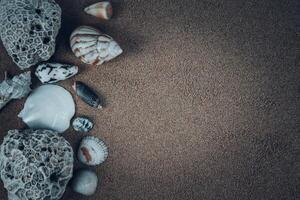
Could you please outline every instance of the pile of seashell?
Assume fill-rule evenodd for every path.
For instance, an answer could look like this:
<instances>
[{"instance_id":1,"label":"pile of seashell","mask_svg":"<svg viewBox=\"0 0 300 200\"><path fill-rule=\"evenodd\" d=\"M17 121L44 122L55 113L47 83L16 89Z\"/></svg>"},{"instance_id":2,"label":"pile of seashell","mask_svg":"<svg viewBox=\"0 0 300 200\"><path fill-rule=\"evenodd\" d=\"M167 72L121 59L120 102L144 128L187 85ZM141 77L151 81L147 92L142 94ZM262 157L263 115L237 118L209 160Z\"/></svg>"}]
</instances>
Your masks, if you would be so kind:
<instances>
[{"instance_id":1,"label":"pile of seashell","mask_svg":"<svg viewBox=\"0 0 300 200\"><path fill-rule=\"evenodd\" d=\"M62 150L56 142L61 141L66 146L70 145L62 137L56 134L65 132L71 124L75 131L87 133L93 129L94 124L90 118L83 116L76 117L70 122L75 114L75 104L70 92L60 86L52 84L67 79L76 75L80 68L71 64L39 62L48 60L54 52L55 41L61 22L61 8L52 0L32 0L32 4L26 4L27 0L3 0L0 5L2 19L13 18L6 15L6 11L15 9L22 14L18 15L15 21L7 21L0 25L0 30L6 30L0 35L6 49L17 65L23 70L37 64L35 75L43 85L33 90L27 99L23 109L18 115L29 128L25 131L27 135L21 136L18 130L10 131L7 138L14 137L16 141L28 139L28 144L34 145L35 140L47 146L46 139L52 141L53 145L45 150L52 152L60 151L59 156L71 159L72 163L68 160L68 166L73 166L73 161L69 154L74 152L68 148ZM119 56L123 51L115 40L110 36L91 26L80 26L74 30L70 36L70 47L75 56L86 64L98 66ZM9 79L5 74L5 79L0 85L0 111L10 100L23 98L31 92L31 79L30 72L26 72ZM84 136L81 141L77 153L77 160L88 166L95 166L104 162L108 156L108 148L102 140L94 136ZM71 183L72 189L78 193L89 196L96 192L98 181L97 174L90 169L82 169L74 173ZM88 105L94 108L102 109L103 105L101 97L85 83L76 80L72 87L79 98ZM103 20L109 20L113 14L112 4L108 1L103 1L91 5L83 9L85 13ZM5 187L9 192L9 199L30 199L34 200L48 198L44 193L42 187L37 187L38 192L25 197L20 190L25 191L22 184L18 192L10 185L5 183ZM61 173L55 172L55 177L49 176L49 180L55 178L55 180L65 179L61 186L55 184L57 194L49 199L60 199L73 171L73 168ZM26 156L30 157L30 153L22 151L24 147L16 146L11 146L10 142L4 142L1 146L0 159L13 160L13 153L4 153L6 146L14 148L27 160ZM12 22L18 29L20 35L13 33L16 38L12 38L5 34L11 32ZM0 177L4 182L8 177L3 175L4 166L0 165ZM29 146L25 148L34 148L37 155L42 154L43 148ZM49 154L49 162L56 163L55 158ZM17 178L12 167L9 176ZM24 43L25 36L30 39ZM49 136L39 136L39 133L45 134ZM54 17L49 17L51 11ZM37 157L34 162L39 162ZM32 48L33 52L27 49ZM58 149L49 149L53 147ZM47 24L47 26L40 25Z\"/></svg>"}]
</instances>

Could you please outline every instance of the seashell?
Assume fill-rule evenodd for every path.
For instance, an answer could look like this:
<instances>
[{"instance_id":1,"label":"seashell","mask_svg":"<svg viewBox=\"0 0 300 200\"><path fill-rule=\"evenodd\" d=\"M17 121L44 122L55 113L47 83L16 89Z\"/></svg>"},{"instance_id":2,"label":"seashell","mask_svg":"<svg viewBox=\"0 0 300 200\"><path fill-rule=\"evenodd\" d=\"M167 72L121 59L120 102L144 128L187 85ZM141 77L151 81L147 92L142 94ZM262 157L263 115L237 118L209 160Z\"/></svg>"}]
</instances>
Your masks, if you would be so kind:
<instances>
[{"instance_id":1,"label":"seashell","mask_svg":"<svg viewBox=\"0 0 300 200\"><path fill-rule=\"evenodd\" d=\"M19 75L15 76L11 79L7 79L7 75L5 73L5 80L1 83L0 84L0 111L10 100L15 99L19 99L28 95L31 90L30 88L31 82L31 76L30 72L26 72Z\"/></svg>"},{"instance_id":2,"label":"seashell","mask_svg":"<svg viewBox=\"0 0 300 200\"><path fill-rule=\"evenodd\" d=\"M87 136L82 139L82 140L79 147L78 153L77 155L79 160L83 163L90 166L94 166L102 163L107 159L108 155L108 149L104 142L98 138L93 136Z\"/></svg>"},{"instance_id":3,"label":"seashell","mask_svg":"<svg viewBox=\"0 0 300 200\"><path fill-rule=\"evenodd\" d=\"M83 169L74 173L74 176L71 182L71 186L73 190L74 191L83 195L89 196L94 194L96 191L98 180L97 174L93 171L87 169Z\"/></svg>"},{"instance_id":4,"label":"seashell","mask_svg":"<svg viewBox=\"0 0 300 200\"><path fill-rule=\"evenodd\" d=\"M102 103L99 97L90 87L83 83L79 81L75 81L72 87L78 96L86 103L92 107L101 109L102 107Z\"/></svg>"},{"instance_id":5,"label":"seashell","mask_svg":"<svg viewBox=\"0 0 300 200\"><path fill-rule=\"evenodd\" d=\"M84 9L85 12L90 15L94 16L98 18L107 20L111 18L113 13L113 11L111 3L108 1L102 1L104 2L99 2L91 5Z\"/></svg>"},{"instance_id":6,"label":"seashell","mask_svg":"<svg viewBox=\"0 0 300 200\"><path fill-rule=\"evenodd\" d=\"M123 51L118 44L114 41L112 37L102 33L98 30L92 27L88 26L81 26L76 29L72 33L70 38L70 42L71 48L76 57L80 58L82 62L93 65L100 65L120 55Z\"/></svg>"},{"instance_id":7,"label":"seashell","mask_svg":"<svg viewBox=\"0 0 300 200\"><path fill-rule=\"evenodd\" d=\"M34 90L32 94L28 97L25 103L23 110L19 113L18 117L22 118L22 119L30 128L37 129L49 129L54 130L61 133L65 131L70 125L70 119L74 116L75 112L75 105L73 99L71 95L68 91L61 87L56 85L43 85Z\"/></svg>"},{"instance_id":8,"label":"seashell","mask_svg":"<svg viewBox=\"0 0 300 200\"><path fill-rule=\"evenodd\" d=\"M43 63L45 64L40 64L37 68L35 72L35 74L39 79L42 83L54 83L63 80L65 80L73 76L78 73L78 67L73 65L64 64L56 63Z\"/></svg>"},{"instance_id":9,"label":"seashell","mask_svg":"<svg viewBox=\"0 0 300 200\"><path fill-rule=\"evenodd\" d=\"M89 118L83 117L78 117L74 119L72 125L75 131L82 132L89 132L93 127L93 123Z\"/></svg>"}]
</instances>

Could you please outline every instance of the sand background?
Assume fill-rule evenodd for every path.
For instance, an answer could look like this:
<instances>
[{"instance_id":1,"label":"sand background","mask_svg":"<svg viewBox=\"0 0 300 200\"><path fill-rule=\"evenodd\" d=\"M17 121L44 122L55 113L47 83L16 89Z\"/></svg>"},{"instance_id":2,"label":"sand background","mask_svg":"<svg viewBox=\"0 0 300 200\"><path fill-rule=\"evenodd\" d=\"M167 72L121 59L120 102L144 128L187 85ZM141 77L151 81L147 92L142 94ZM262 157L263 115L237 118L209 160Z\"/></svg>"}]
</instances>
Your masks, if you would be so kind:
<instances>
[{"instance_id":1,"label":"sand background","mask_svg":"<svg viewBox=\"0 0 300 200\"><path fill-rule=\"evenodd\" d=\"M80 80L91 86L105 97L105 109L101 111L93 109L77 99L76 115L87 115L95 121L95 127L89 134L101 137L109 147L109 159L103 164L94 168L101 180L95 196L85 197L74 193L68 188L63 200L136 200L147 199L151 200L250 199L300 199L299 160L300 102L299 30L296 26L300 21L297 15L297 1L261 0L242 1L238 0L113 0L115 14L112 20L104 22L87 15L81 10L96 0L59 0L63 13L63 23L57 41L57 50L51 61L70 63L80 66L80 73L75 77L59 84L71 91L72 80ZM99 67L88 66L80 62L70 51L68 40L70 34L78 25L93 25L114 37L124 49L124 53L116 59ZM25 99L12 102L0 112L0 142L8 130L26 127L17 116L23 106ZM21 73L0 44L0 79L6 70L13 75ZM75 150L84 134L76 133L70 128L64 135L72 144ZM0 189L0 199L7 200L6 193L1 182ZM76 160L76 169L83 167ZM33 88L40 84L35 78Z\"/></svg>"}]
</instances>

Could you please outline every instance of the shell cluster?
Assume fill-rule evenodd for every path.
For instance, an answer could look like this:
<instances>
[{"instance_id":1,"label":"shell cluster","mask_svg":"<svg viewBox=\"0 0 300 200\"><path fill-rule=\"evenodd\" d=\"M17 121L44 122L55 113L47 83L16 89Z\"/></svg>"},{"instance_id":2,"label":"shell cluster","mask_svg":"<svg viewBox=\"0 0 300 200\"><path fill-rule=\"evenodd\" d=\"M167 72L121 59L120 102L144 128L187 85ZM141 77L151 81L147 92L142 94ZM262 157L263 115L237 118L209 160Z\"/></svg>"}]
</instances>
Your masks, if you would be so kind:
<instances>
[{"instance_id":1,"label":"shell cluster","mask_svg":"<svg viewBox=\"0 0 300 200\"><path fill-rule=\"evenodd\" d=\"M77 153L78 159L83 163L90 166L94 166L102 163L107 159L108 155L108 149L104 142L98 138L93 136L87 136L83 138L80 144L79 149Z\"/></svg>"},{"instance_id":2,"label":"shell cluster","mask_svg":"<svg viewBox=\"0 0 300 200\"><path fill-rule=\"evenodd\" d=\"M4 184L4 186L8 191L8 197L12 200L40 200L42 199L57 200L61 198L65 190L67 184L72 177L73 169L73 151L71 146L63 137L59 136L56 132L48 130L34 130L28 129L23 131L15 130L10 130L5 137L0 149L0 176Z\"/></svg>"},{"instance_id":3,"label":"shell cluster","mask_svg":"<svg viewBox=\"0 0 300 200\"><path fill-rule=\"evenodd\" d=\"M85 117L78 117L73 120L72 125L75 131L82 132L89 132L93 127L93 123L89 118Z\"/></svg>"},{"instance_id":4,"label":"shell cluster","mask_svg":"<svg viewBox=\"0 0 300 200\"><path fill-rule=\"evenodd\" d=\"M11 79L7 79L0 83L0 111L10 100L15 99L19 99L26 96L31 90L30 86L31 84L31 77L30 72L26 72L19 75L15 76Z\"/></svg>"},{"instance_id":5,"label":"shell cluster","mask_svg":"<svg viewBox=\"0 0 300 200\"><path fill-rule=\"evenodd\" d=\"M88 26L80 26L72 32L70 39L71 48L76 57L80 58L83 63L94 65L100 65L111 60L116 57L120 55L123 51L115 40L111 37L107 35L102 33L98 30L92 27Z\"/></svg>"},{"instance_id":6,"label":"shell cluster","mask_svg":"<svg viewBox=\"0 0 300 200\"><path fill-rule=\"evenodd\" d=\"M37 64L38 62L48 60L53 54L55 50L55 40L61 25L61 9L58 4L56 4L54 0L0 0L0 34L2 42L8 53L16 64L22 69L28 68L33 65Z\"/></svg>"},{"instance_id":7,"label":"shell cluster","mask_svg":"<svg viewBox=\"0 0 300 200\"><path fill-rule=\"evenodd\" d=\"M35 74L39 79L42 83L54 83L63 80L65 80L77 74L78 72L78 67L73 65L64 64L58 63L43 63L38 66L35 72Z\"/></svg>"},{"instance_id":8,"label":"shell cluster","mask_svg":"<svg viewBox=\"0 0 300 200\"><path fill-rule=\"evenodd\" d=\"M75 113L75 103L70 93L62 87L52 84L72 77L78 73L78 66L67 64L43 62L49 60L55 50L55 40L61 25L61 9L55 0L0 0L0 36L5 48L19 68L25 69L37 64L35 74L44 85L35 89L27 99L23 109L18 115L27 125L31 129L9 131L0 148L0 176L8 193L8 200L57 200L61 198L69 181L72 177L74 160L72 147L64 138L59 135L69 128L71 119ZM123 51L117 42L110 36L91 26L80 26L73 31L70 37L70 45L73 52L84 63L97 66L109 61L120 55ZM87 136L82 139L77 152L77 157L80 162L89 166L95 166L104 162L108 156L108 148L102 140L94 136ZM10 79L5 79L0 85L0 109L12 99L21 98L29 94L31 81L30 72L26 72ZM88 196L95 193L98 182L97 174L89 169L82 169L75 173L71 186L75 192ZM96 92L83 82L75 81L73 87L77 95L88 105L95 108L102 108L103 100ZM88 6L83 10L88 14L106 20L110 19L113 13L112 4L108 1L103 1ZM93 122L87 117L78 117L73 120L72 125L75 131L84 132L89 132L94 126Z\"/></svg>"}]
</instances>

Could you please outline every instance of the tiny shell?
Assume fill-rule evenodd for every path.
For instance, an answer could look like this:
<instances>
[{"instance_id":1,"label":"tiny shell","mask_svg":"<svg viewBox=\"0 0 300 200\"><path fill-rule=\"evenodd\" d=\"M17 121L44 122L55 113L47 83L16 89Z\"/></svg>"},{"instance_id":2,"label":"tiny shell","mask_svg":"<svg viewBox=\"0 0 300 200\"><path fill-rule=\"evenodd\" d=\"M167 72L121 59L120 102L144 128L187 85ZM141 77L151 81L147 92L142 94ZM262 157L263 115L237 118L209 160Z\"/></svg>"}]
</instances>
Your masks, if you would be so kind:
<instances>
[{"instance_id":1,"label":"tiny shell","mask_svg":"<svg viewBox=\"0 0 300 200\"><path fill-rule=\"evenodd\" d=\"M75 131L82 132L89 132L93 127L93 123L89 118L83 117L78 117L74 119L72 125Z\"/></svg>"},{"instance_id":2,"label":"tiny shell","mask_svg":"<svg viewBox=\"0 0 300 200\"><path fill-rule=\"evenodd\" d=\"M83 169L76 172L75 173L73 178L71 182L71 186L74 191L83 195L89 196L94 194L95 193L97 188L98 180L97 174L93 171L87 169Z\"/></svg>"},{"instance_id":3,"label":"tiny shell","mask_svg":"<svg viewBox=\"0 0 300 200\"><path fill-rule=\"evenodd\" d=\"M102 107L102 103L100 98L99 97L90 87L83 83L79 81L75 81L72 87L78 96L86 103L92 107L101 109Z\"/></svg>"},{"instance_id":4,"label":"tiny shell","mask_svg":"<svg viewBox=\"0 0 300 200\"><path fill-rule=\"evenodd\" d=\"M98 18L107 20L111 18L113 13L113 10L110 2L108 1L102 1L104 2L99 2L91 5L84 9L85 12L90 15L94 16Z\"/></svg>"},{"instance_id":5,"label":"tiny shell","mask_svg":"<svg viewBox=\"0 0 300 200\"><path fill-rule=\"evenodd\" d=\"M70 121L75 113L75 105L72 97L70 93L62 87L55 85L47 84L49 85L43 85L34 90L30 96L26 100L23 110L19 113L18 117L22 118L22 119L30 128L37 129L49 129L54 130L61 133L65 131L70 125Z\"/></svg>"},{"instance_id":6,"label":"tiny shell","mask_svg":"<svg viewBox=\"0 0 300 200\"><path fill-rule=\"evenodd\" d=\"M35 73L36 75L42 83L54 83L63 80L65 80L73 76L78 73L78 67L73 65L64 64L58 63L43 63L38 66Z\"/></svg>"},{"instance_id":7,"label":"tiny shell","mask_svg":"<svg viewBox=\"0 0 300 200\"><path fill-rule=\"evenodd\" d=\"M93 136L87 136L82 139L82 140L79 147L78 153L77 155L79 160L83 163L90 166L94 166L102 163L107 159L108 155L108 149L104 142L98 138Z\"/></svg>"},{"instance_id":8,"label":"tiny shell","mask_svg":"<svg viewBox=\"0 0 300 200\"><path fill-rule=\"evenodd\" d=\"M123 51L115 40L111 37L107 35L102 33L98 30L92 27L88 26L81 26L74 30L70 37L70 45L72 50L76 57L80 58L82 62L93 65L100 65L120 55Z\"/></svg>"}]
</instances>

